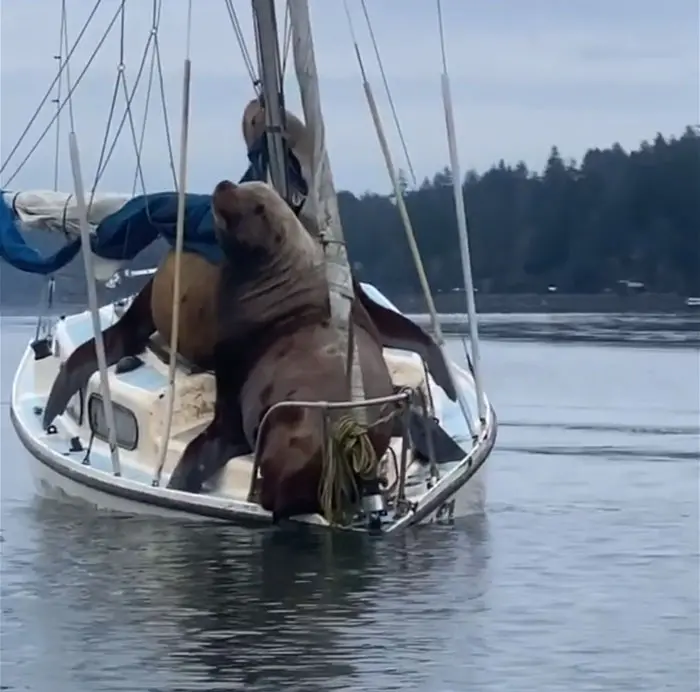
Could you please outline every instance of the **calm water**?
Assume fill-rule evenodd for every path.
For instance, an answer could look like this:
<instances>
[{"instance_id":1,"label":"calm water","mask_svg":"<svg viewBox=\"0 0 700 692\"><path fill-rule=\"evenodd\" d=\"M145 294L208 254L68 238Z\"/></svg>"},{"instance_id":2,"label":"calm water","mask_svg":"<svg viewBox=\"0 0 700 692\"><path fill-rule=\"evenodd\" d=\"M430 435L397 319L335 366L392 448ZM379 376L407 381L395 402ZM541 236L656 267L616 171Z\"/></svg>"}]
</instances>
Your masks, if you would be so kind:
<instances>
[{"instance_id":1,"label":"calm water","mask_svg":"<svg viewBox=\"0 0 700 692\"><path fill-rule=\"evenodd\" d=\"M487 518L440 529L428 527L392 540L375 541L296 530L256 532L120 518L37 498L9 420L8 402L13 370L33 325L11 317L2 320L1 422L1 689L52 692L231 690L362 690L518 692L650 691L695 692L699 687L698 459L700 378L697 345L686 337L698 324L659 320L531 318L525 328L522 316L507 329L507 318L494 318L483 351L487 387L501 417L500 437L488 470ZM593 337L607 324L602 342Z\"/></svg>"}]
</instances>

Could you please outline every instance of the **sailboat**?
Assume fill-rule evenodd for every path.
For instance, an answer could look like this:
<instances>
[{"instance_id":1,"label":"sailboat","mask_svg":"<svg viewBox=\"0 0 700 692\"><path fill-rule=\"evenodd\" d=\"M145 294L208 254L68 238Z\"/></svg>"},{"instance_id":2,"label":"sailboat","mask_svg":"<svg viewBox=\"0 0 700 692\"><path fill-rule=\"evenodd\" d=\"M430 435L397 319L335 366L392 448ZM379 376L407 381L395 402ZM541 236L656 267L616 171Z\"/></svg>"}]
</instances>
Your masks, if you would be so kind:
<instances>
[{"instance_id":1,"label":"sailboat","mask_svg":"<svg viewBox=\"0 0 700 692\"><path fill-rule=\"evenodd\" d=\"M59 318L40 317L36 337L28 345L13 379L10 414L15 431L29 454L32 471L40 487L108 510L138 514L212 520L248 526L269 526L274 517L257 502L254 490L260 468L255 453L231 458L221 472L197 493L168 488L168 478L189 441L211 421L215 391L213 373L196 369L177 356L177 323L169 346L155 335L138 358L106 367L101 331L122 316L132 298L98 306L97 281L112 285L129 272L129 261L159 234L181 255L183 248L210 248L216 241L210 230L191 223L193 205L210 205L210 196L186 194L191 63L189 25L184 70L179 174L175 191L139 196L85 191L77 133L71 130L68 141L74 186L71 192L3 189L0 207L0 258L19 269L47 276L49 295L54 295L54 273L81 252L88 290L88 310ZM397 409L422 400L426 425L422 433L404 417L384 457L378 461L381 487L369 503L359 502L348 519L340 524L319 513L296 516L291 520L341 530L394 533L425 522L452 522L460 515L483 511L484 465L495 445L497 417L482 384L466 219L460 179L446 60L443 51L445 115L467 296L471 351L464 366L449 357L373 94L354 38L365 94L429 309L434 339L447 358L458 401L451 401L434 381L425 362L417 354L386 348L383 354L393 380ZM326 266L334 321L341 339L346 338L352 281L324 138L324 128L308 0L288 0L286 12L305 124L313 140L313 153L305 179L287 141L278 26L274 0L252 0L258 71L256 85L265 109L265 135L249 152L247 179L265 180L291 205L304 206L333 241L326 245ZM81 344L94 336L100 369L68 404L67 410L44 430L41 419L49 393L65 359ZM26 241L26 230L37 229L67 237L67 243L51 257L40 256ZM358 362L352 363L353 381L345 407L352 414L371 403L363 397ZM364 282L362 289L372 300L390 310L399 311L377 288ZM435 453L435 429L452 440L452 455ZM62 77L71 55L65 32L61 41L65 51L57 79ZM139 223L138 244L124 236ZM161 0L153 0L155 37ZM111 26L122 17L126 0L121 0ZM67 99L58 104L57 116L75 89L69 82ZM308 402L325 411L328 402ZM227 10L235 17L232 1L226 0ZM439 0L440 37L444 44ZM178 296L176 269L174 307Z\"/></svg>"}]
</instances>

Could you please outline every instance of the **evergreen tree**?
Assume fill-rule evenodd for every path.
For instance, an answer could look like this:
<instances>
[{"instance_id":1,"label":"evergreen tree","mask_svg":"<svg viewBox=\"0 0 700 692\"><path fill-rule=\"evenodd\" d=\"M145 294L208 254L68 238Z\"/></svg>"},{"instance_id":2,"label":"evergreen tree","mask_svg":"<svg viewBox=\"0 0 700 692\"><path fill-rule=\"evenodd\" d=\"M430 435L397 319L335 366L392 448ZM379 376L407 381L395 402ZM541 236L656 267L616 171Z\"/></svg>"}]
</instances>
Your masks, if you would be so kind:
<instances>
[{"instance_id":1,"label":"evergreen tree","mask_svg":"<svg viewBox=\"0 0 700 692\"><path fill-rule=\"evenodd\" d=\"M513 166L502 161L481 175L468 171L463 184L476 286L480 291L498 293L540 293L555 285L561 292L587 294L618 290L628 282L635 282L650 292L700 296L700 133L689 126L681 136L667 139L660 135L628 154L618 143L607 149L591 149L579 164L564 161L554 146L542 173L531 172L523 162ZM358 197L348 192L339 193L339 204L351 260L359 279L373 283L390 296L408 296L420 293L417 275L394 197L368 193ZM445 168L413 190L401 173L402 190L431 287L436 292L448 292L463 284L450 168ZM23 275L4 264L0 273L0 291L4 301L35 300L46 282L42 278ZM59 280L59 294L67 293L84 294L83 262L79 257L66 271L72 281ZM164 249L161 242L144 251L137 259L136 266L155 266ZM47 234L32 234L39 246Z\"/></svg>"}]
</instances>

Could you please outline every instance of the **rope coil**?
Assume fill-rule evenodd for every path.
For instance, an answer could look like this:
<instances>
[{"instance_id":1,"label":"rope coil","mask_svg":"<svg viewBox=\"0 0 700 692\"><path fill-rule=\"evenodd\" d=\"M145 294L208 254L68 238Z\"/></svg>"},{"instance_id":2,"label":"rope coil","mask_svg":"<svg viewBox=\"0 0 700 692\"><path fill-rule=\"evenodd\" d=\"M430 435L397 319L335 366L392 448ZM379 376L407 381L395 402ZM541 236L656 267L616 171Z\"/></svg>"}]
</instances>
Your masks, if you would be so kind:
<instances>
[{"instance_id":1,"label":"rope coil","mask_svg":"<svg viewBox=\"0 0 700 692\"><path fill-rule=\"evenodd\" d=\"M369 480L377 477L381 460L378 456L370 438L370 430L391 421L402 408L394 407L389 413L369 425L359 423L352 414L345 414L332 423L328 431L326 447L323 457L323 467L319 489L319 498L323 516L332 525L347 525L351 522L360 499L358 480Z\"/></svg>"}]
</instances>

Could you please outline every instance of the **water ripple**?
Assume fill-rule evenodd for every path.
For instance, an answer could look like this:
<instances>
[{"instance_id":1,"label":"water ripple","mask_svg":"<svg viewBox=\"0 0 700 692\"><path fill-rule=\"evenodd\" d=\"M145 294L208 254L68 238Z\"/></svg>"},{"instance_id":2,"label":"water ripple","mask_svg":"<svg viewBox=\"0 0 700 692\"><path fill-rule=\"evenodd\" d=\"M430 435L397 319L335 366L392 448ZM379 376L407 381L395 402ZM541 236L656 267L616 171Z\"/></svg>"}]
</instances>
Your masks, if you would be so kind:
<instances>
[{"instance_id":1,"label":"water ripple","mask_svg":"<svg viewBox=\"0 0 700 692\"><path fill-rule=\"evenodd\" d=\"M0 439L0 649L2 653L2 689L65 692L188 692L194 690L358 690L528 692L660 690L682 692L698 689L700 639L698 490L698 362L690 349L647 349L554 343L546 334L536 342L489 341L483 348L486 387L503 421L496 450L487 467L489 505L486 516L461 520L453 527L429 527L387 540L328 534L302 527L267 531L245 531L221 526L119 517L36 496L8 416L9 378L34 323L3 319Z\"/></svg>"}]
</instances>

